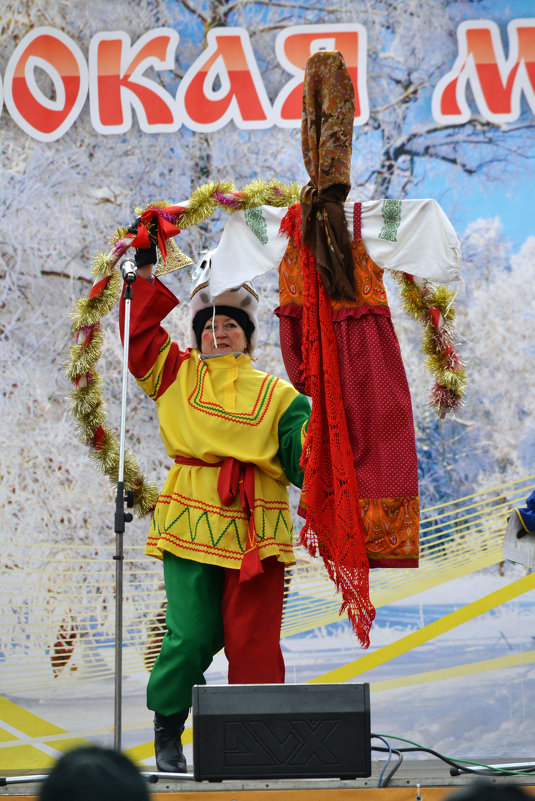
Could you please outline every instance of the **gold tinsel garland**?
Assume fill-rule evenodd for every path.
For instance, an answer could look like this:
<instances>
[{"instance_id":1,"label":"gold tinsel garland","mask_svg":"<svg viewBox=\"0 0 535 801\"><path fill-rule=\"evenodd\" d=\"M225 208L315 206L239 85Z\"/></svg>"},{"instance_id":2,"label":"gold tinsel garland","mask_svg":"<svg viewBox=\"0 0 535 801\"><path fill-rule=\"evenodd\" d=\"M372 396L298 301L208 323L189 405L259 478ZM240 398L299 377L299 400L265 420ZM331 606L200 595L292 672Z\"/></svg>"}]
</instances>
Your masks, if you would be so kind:
<instances>
[{"instance_id":1,"label":"gold tinsel garland","mask_svg":"<svg viewBox=\"0 0 535 801\"><path fill-rule=\"evenodd\" d=\"M119 440L114 430L106 426L106 412L102 392L102 380L95 367L102 353L103 337L100 322L114 307L120 297L122 282L117 263L130 246L132 239L123 225L115 230L109 240L113 248L108 254L98 252L93 261L92 270L95 280L89 297L78 299L71 315L74 342L70 351L70 359L65 372L73 386L69 400L69 406L75 422L79 440L89 447L91 457L115 485L119 470ZM274 180L267 182L256 180L239 192L230 182L210 182L195 190L188 201L180 207L171 222L181 229L197 225L212 216L218 206L231 213L235 210L267 205L282 207L291 205L299 200L300 187L295 183L284 185ZM125 490L132 489L134 493L134 510L140 517L151 513L156 504L159 491L156 484L147 482L141 473L135 455L126 450L124 464L124 476ZM193 262L181 253L175 243L169 242L168 257L175 269ZM144 209L136 209L136 213L142 216L158 210L164 217L166 208L178 209L165 200L148 204ZM169 266L159 264L155 274L170 272Z\"/></svg>"},{"instance_id":2,"label":"gold tinsel garland","mask_svg":"<svg viewBox=\"0 0 535 801\"><path fill-rule=\"evenodd\" d=\"M467 383L465 365L455 348L455 340L456 332L454 326L455 312L453 306L455 292L447 287L435 285L427 281L402 272L393 272L400 286L403 309L423 326L422 349L427 356L426 366L436 380L431 392L430 402L442 419L446 414L456 410L462 405Z\"/></svg>"},{"instance_id":3,"label":"gold tinsel garland","mask_svg":"<svg viewBox=\"0 0 535 801\"><path fill-rule=\"evenodd\" d=\"M109 241L113 248L107 255L98 251L91 265L95 281L89 297L79 299L71 315L74 343L71 348L66 374L73 385L69 400L70 409L75 421L79 440L89 447L91 457L115 485L119 468L119 440L114 430L106 426L106 412L102 392L102 380L95 366L102 353L103 337L100 322L115 306L120 296L123 281L116 264L130 246L133 237L122 225L114 231ZM423 325L422 347L427 356L426 365L436 379L431 394L431 403L441 418L462 404L466 383L464 364L454 348L454 293L446 287L434 285L398 271L395 276L400 285L404 311ZM210 182L196 189L184 206L177 207L166 201L157 201L135 211L142 216L153 211L163 212L170 207L176 211L172 223L181 229L202 223L220 207L231 213L235 210L267 205L286 207L298 202L301 188L295 183L284 185L276 181L264 182L257 179L239 192L228 182ZM156 484L148 483L140 471L134 454L126 450L124 466L125 489L134 490L134 511L141 516L150 514L156 504L159 491ZM191 264L192 260L182 254L174 242L168 241L168 265L158 264L156 275Z\"/></svg>"}]
</instances>

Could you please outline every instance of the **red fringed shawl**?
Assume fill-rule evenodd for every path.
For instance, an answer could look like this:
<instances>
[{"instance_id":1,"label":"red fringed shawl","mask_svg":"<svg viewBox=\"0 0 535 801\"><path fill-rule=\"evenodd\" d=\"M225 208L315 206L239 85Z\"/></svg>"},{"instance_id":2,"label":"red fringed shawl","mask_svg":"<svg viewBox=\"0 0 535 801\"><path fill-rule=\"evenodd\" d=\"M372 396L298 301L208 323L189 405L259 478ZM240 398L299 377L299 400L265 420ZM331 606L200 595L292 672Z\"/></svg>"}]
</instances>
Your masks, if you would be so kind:
<instances>
[{"instance_id":1,"label":"red fringed shawl","mask_svg":"<svg viewBox=\"0 0 535 801\"><path fill-rule=\"evenodd\" d=\"M375 610L369 598L369 567L365 547L365 538L361 518L357 483L342 396L338 362L337 344L333 328L331 304L319 275L310 249L302 244L300 219L288 213L281 224L281 233L291 238L302 253L303 297L302 337L303 357L303 376L306 392L312 398L312 411L301 462L307 503L306 520L299 540L312 556L321 555L330 578L342 595L340 614L346 612L362 647L368 647L370 630L375 616Z\"/></svg>"}]
</instances>

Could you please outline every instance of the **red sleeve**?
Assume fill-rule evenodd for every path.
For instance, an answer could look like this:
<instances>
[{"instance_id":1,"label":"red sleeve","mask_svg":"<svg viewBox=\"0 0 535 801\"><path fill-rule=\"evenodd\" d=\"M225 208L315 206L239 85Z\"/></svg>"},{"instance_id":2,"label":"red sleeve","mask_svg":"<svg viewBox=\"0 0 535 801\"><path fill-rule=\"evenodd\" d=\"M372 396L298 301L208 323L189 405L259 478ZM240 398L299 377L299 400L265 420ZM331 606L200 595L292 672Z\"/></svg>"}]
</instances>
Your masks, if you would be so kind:
<instances>
[{"instance_id":1,"label":"red sleeve","mask_svg":"<svg viewBox=\"0 0 535 801\"><path fill-rule=\"evenodd\" d=\"M155 363L158 355L170 336L160 323L180 302L167 287L156 278L153 283L142 278L138 277L132 286L132 299L130 307L129 368L135 378L142 378L149 372ZM180 364L189 356L189 350L181 351L175 342L171 342L158 392L159 397L175 378ZM119 324L122 342L124 342L124 327L125 301L122 295L119 313Z\"/></svg>"}]
</instances>

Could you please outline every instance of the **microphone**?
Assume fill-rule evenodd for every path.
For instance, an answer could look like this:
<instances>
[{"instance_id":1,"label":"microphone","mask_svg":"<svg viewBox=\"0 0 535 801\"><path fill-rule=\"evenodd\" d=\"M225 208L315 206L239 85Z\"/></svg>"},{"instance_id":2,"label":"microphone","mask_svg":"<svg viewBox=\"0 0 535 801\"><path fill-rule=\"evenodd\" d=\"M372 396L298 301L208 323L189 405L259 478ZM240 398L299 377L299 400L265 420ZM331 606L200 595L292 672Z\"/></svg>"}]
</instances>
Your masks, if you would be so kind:
<instances>
[{"instance_id":1,"label":"microphone","mask_svg":"<svg viewBox=\"0 0 535 801\"><path fill-rule=\"evenodd\" d=\"M137 274L137 267L134 261L130 259L126 258L119 264L120 268L123 279L126 283L131 284L136 280Z\"/></svg>"}]
</instances>

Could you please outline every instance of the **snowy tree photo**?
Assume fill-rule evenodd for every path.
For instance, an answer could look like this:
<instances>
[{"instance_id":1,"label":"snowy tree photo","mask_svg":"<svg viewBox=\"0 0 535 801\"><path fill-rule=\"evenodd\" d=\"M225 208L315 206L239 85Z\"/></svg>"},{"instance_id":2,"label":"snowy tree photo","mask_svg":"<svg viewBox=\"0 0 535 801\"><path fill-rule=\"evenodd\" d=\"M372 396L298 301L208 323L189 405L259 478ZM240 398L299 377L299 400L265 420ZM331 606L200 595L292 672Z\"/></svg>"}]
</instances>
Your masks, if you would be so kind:
<instances>
[{"instance_id":1,"label":"snowy tree photo","mask_svg":"<svg viewBox=\"0 0 535 801\"><path fill-rule=\"evenodd\" d=\"M145 77L173 97L216 28L246 30L270 105L291 79L277 55L276 38L290 26L360 25L366 34L367 120L354 128L350 200L436 198L458 232L462 251L462 281L454 286L458 350L467 365L468 387L463 407L441 420L428 403L432 380L421 349L421 327L401 309L398 285L384 272L413 402L422 510L511 483L532 480L535 462L535 397L531 389L535 343L533 268L535 257L531 188L535 173L535 113L527 91L520 92L518 119L496 123L482 113L472 78L463 85L471 116L464 122L437 122L432 114L433 94L440 80L452 70L459 53L459 26L470 20L489 20L498 27L505 56L509 53L508 25L513 20L535 23L530 2L482 0L404 0L337 0L328 6L322 2L243 0L154 0L67 2L5 0L2 6L0 68L6 98L6 73L15 51L33 29L57 29L75 42L88 64L91 39L101 32L124 32L133 45L148 31L173 28L179 38L172 69L147 68ZM255 180L306 183L299 126L239 127L233 120L213 131L196 131L183 124L177 130L158 133L143 131L138 106L131 104L132 125L122 133L98 133L88 99L70 128L54 141L40 141L22 130L4 102L0 124L0 323L1 417L0 495L2 507L0 661L6 697L35 699L34 687L55 687L93 676L110 679L109 655L101 674L84 653L84 641L109 653L113 624L114 485L97 468L78 438L67 400L72 387L65 373L72 343L70 315L78 299L88 296L93 280L91 265L96 252L108 252L114 229L133 223L137 209L155 201L183 202L199 185L227 180L240 190ZM127 633L138 650L126 670L144 680L143 647L163 601L161 566L142 555L149 519L136 517L127 527ZM169 467L153 405L131 380L128 391L126 441L147 478L161 486ZM102 322L105 345L98 364L108 423L119 431L122 355L116 307ZM278 277L273 271L258 281L261 292L258 368L285 377L277 321ZM185 229L175 240L182 251L194 260L217 242L227 215L220 210L199 225ZM163 278L182 303L165 324L177 340L188 345L189 267ZM53 108L58 85L40 65L33 68L39 93ZM387 641L391 634L382 617L374 648ZM502 753L517 744L511 723ZM296 660L297 681L311 672ZM415 732L417 724L404 712L406 727ZM444 744L453 749L451 731L444 734ZM493 739L488 748L495 755L501 746ZM504 503L513 504L513 495L504 490ZM499 575L494 564L487 575Z\"/></svg>"}]
</instances>

